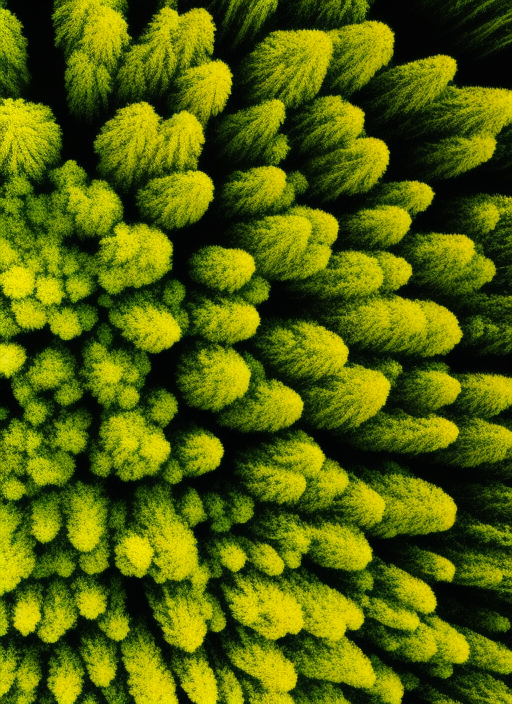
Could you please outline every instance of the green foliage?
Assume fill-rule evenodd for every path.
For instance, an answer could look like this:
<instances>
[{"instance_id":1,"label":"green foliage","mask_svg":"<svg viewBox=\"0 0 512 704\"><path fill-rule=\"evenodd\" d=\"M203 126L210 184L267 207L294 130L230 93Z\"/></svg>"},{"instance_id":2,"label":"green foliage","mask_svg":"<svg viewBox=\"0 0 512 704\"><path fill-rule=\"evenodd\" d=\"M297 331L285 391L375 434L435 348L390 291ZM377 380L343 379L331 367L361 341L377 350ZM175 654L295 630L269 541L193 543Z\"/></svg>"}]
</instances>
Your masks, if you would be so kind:
<instances>
[{"instance_id":1,"label":"green foliage","mask_svg":"<svg viewBox=\"0 0 512 704\"><path fill-rule=\"evenodd\" d=\"M292 290L298 295L305 295L321 299L349 299L367 296L375 292L382 286L384 279L383 271L376 260L371 255L349 250L334 253L330 258L327 267L294 286Z\"/></svg>"},{"instance_id":2,"label":"green foliage","mask_svg":"<svg viewBox=\"0 0 512 704\"><path fill-rule=\"evenodd\" d=\"M170 105L177 110L185 110L195 115L201 124L205 126L209 119L222 112L231 93L232 81L232 75L228 65L221 61L217 60L207 62L187 70L175 82L175 92L170 101Z\"/></svg>"},{"instance_id":3,"label":"green foliage","mask_svg":"<svg viewBox=\"0 0 512 704\"><path fill-rule=\"evenodd\" d=\"M12 178L18 176L26 176L37 181L41 179L46 169L58 161L61 148L61 130L55 122L53 114L49 107L17 99L6 98L1 101L0 108L0 173L7 178Z\"/></svg>"},{"instance_id":4,"label":"green foliage","mask_svg":"<svg viewBox=\"0 0 512 704\"><path fill-rule=\"evenodd\" d=\"M390 384L384 375L377 371L370 370L358 365L344 368L334 375L323 380L317 384L306 387L302 392L305 406L305 417L314 427L322 429L353 428L357 427L376 414L385 403L390 389Z\"/></svg>"},{"instance_id":5,"label":"green foliage","mask_svg":"<svg viewBox=\"0 0 512 704\"><path fill-rule=\"evenodd\" d=\"M303 165L306 176L311 184L311 194L320 198L324 201L334 200L341 195L354 195L367 192L377 183L386 170L389 162L389 151L386 145L382 140L371 137L361 137L354 141L349 147L337 149L326 155L314 157Z\"/></svg>"},{"instance_id":6,"label":"green foliage","mask_svg":"<svg viewBox=\"0 0 512 704\"><path fill-rule=\"evenodd\" d=\"M120 305L110 310L109 315L110 322L116 327L120 329L123 336L141 350L155 354L169 348L180 339L182 330L175 318L164 305L160 304L151 297L143 294L134 294L130 297L126 297Z\"/></svg>"},{"instance_id":7,"label":"green foliage","mask_svg":"<svg viewBox=\"0 0 512 704\"><path fill-rule=\"evenodd\" d=\"M186 402L193 407L207 410L218 411L242 396L248 391L251 374L249 368L241 356L231 348L225 348L220 345L212 343L199 343L181 356L176 372L176 383Z\"/></svg>"},{"instance_id":8,"label":"green foliage","mask_svg":"<svg viewBox=\"0 0 512 704\"><path fill-rule=\"evenodd\" d=\"M355 22L361 22L364 20L370 4L367 0L327 0L319 7L311 0L299 0L294 7L293 11L302 23L309 26L312 24L318 28L327 29L334 29L342 25Z\"/></svg>"},{"instance_id":9,"label":"green foliage","mask_svg":"<svg viewBox=\"0 0 512 704\"><path fill-rule=\"evenodd\" d=\"M486 463L495 463L509 457L512 446L512 432L506 427L477 418L473 418L459 423L459 435L452 447L439 454L439 460L444 463L466 468L473 467Z\"/></svg>"},{"instance_id":10,"label":"green foliage","mask_svg":"<svg viewBox=\"0 0 512 704\"><path fill-rule=\"evenodd\" d=\"M396 205L383 204L374 208L362 209L343 219L342 224L342 231L343 239L351 246L371 249L388 248L400 242L407 233L412 223L411 217L405 209Z\"/></svg>"},{"instance_id":11,"label":"green foliage","mask_svg":"<svg viewBox=\"0 0 512 704\"><path fill-rule=\"evenodd\" d=\"M0 8L0 64L2 68L0 76L0 96L18 98L25 88L30 78L27 66L27 41L22 32L22 24L8 9Z\"/></svg>"},{"instance_id":12,"label":"green foliage","mask_svg":"<svg viewBox=\"0 0 512 704\"><path fill-rule=\"evenodd\" d=\"M349 441L357 447L379 451L395 452L411 454L416 454L433 451L445 448L456 440L459 434L458 428L454 423L439 416L431 415L424 418L417 418L400 411L393 414L380 411L371 419L356 433L351 433Z\"/></svg>"},{"instance_id":13,"label":"green foliage","mask_svg":"<svg viewBox=\"0 0 512 704\"><path fill-rule=\"evenodd\" d=\"M163 143L159 155L160 168L164 171L183 171L197 168L198 159L201 153L204 142L204 135L201 125L195 116L184 110L174 114L167 120L163 121L161 129Z\"/></svg>"},{"instance_id":14,"label":"green foliage","mask_svg":"<svg viewBox=\"0 0 512 704\"><path fill-rule=\"evenodd\" d=\"M449 56L438 55L397 66L387 70L375 77L368 87L368 92L371 97L371 107L381 121L387 121L397 116L416 113L429 104L443 93L455 74L457 69L456 61Z\"/></svg>"},{"instance_id":15,"label":"green foliage","mask_svg":"<svg viewBox=\"0 0 512 704\"><path fill-rule=\"evenodd\" d=\"M285 107L282 101L277 99L263 101L257 105L241 110L233 114L224 116L219 120L215 135L215 141L220 150L219 157L228 159L234 165L246 165L259 164L276 165L285 158L289 149L286 136L278 134L280 128L285 118Z\"/></svg>"},{"instance_id":16,"label":"green foliage","mask_svg":"<svg viewBox=\"0 0 512 704\"><path fill-rule=\"evenodd\" d=\"M365 21L358 24L348 25L329 33L333 43L333 55L329 67L326 82L330 90L338 91L344 95L349 95L365 86L381 68L387 65L392 58L394 45L394 33L387 25L376 21Z\"/></svg>"},{"instance_id":17,"label":"green foliage","mask_svg":"<svg viewBox=\"0 0 512 704\"><path fill-rule=\"evenodd\" d=\"M382 497L366 483L362 481L354 475L350 473L348 486L342 491L341 496L336 496L329 507L331 515L337 519L346 522L355 524L365 531L381 521L385 507L385 503Z\"/></svg>"},{"instance_id":18,"label":"green foliage","mask_svg":"<svg viewBox=\"0 0 512 704\"><path fill-rule=\"evenodd\" d=\"M472 670L466 670L450 679L448 686L448 690L455 696L466 698L470 698L471 704L509 704L512 700L512 690L500 679L498 679L489 674Z\"/></svg>"},{"instance_id":19,"label":"green foliage","mask_svg":"<svg viewBox=\"0 0 512 704\"><path fill-rule=\"evenodd\" d=\"M213 183L209 176L200 171L188 171L150 180L146 187L140 190L137 195L137 204L142 216L169 230L178 229L194 223L201 219L208 208L213 198Z\"/></svg>"},{"instance_id":20,"label":"green foliage","mask_svg":"<svg viewBox=\"0 0 512 704\"><path fill-rule=\"evenodd\" d=\"M383 282L380 288L381 292L391 292L397 290L407 284L413 272L413 270L409 262L402 257L398 257L388 252L381 251L371 252L371 256L376 259L383 273Z\"/></svg>"},{"instance_id":21,"label":"green foliage","mask_svg":"<svg viewBox=\"0 0 512 704\"><path fill-rule=\"evenodd\" d=\"M255 344L265 364L277 373L288 379L298 381L318 381L327 376L339 375L348 357L348 349L339 336L320 325L305 321L269 321L263 329L258 332Z\"/></svg>"},{"instance_id":22,"label":"green foliage","mask_svg":"<svg viewBox=\"0 0 512 704\"><path fill-rule=\"evenodd\" d=\"M453 404L461 393L461 384L457 378L440 369L420 368L401 374L390 399L408 413L415 415L425 415L437 411L444 406Z\"/></svg>"},{"instance_id":23,"label":"green foliage","mask_svg":"<svg viewBox=\"0 0 512 704\"><path fill-rule=\"evenodd\" d=\"M461 387L461 391L454 405L454 409L466 415L475 415L481 418L491 417L500 413L512 405L512 378L495 374L477 374L461 374L456 377Z\"/></svg>"},{"instance_id":24,"label":"green foliage","mask_svg":"<svg viewBox=\"0 0 512 704\"><path fill-rule=\"evenodd\" d=\"M285 172L273 166L255 167L245 172L241 171L234 172L229 176L220 193L220 206L229 217L242 217L261 216L282 208L283 200L286 195L285 190L287 185Z\"/></svg>"},{"instance_id":25,"label":"green foliage","mask_svg":"<svg viewBox=\"0 0 512 704\"><path fill-rule=\"evenodd\" d=\"M188 306L190 317L190 333L198 335L211 342L217 343L232 344L250 338L255 334L260 322L260 317L255 307L243 301L220 297L213 299L206 296L198 296Z\"/></svg>"},{"instance_id":26,"label":"green foliage","mask_svg":"<svg viewBox=\"0 0 512 704\"><path fill-rule=\"evenodd\" d=\"M312 156L319 153L327 153L332 150L348 146L355 139L360 136L364 126L364 114L361 109L345 101L338 95L318 97L293 116L292 128L290 133L293 147L300 154L306 156Z\"/></svg>"},{"instance_id":27,"label":"green foliage","mask_svg":"<svg viewBox=\"0 0 512 704\"><path fill-rule=\"evenodd\" d=\"M221 30L224 36L229 36L234 47L244 44L253 39L271 16L275 13L278 4L278 0L250 0L241 5L234 0L216 0L215 7L219 12L221 19Z\"/></svg>"},{"instance_id":28,"label":"green foliage","mask_svg":"<svg viewBox=\"0 0 512 704\"><path fill-rule=\"evenodd\" d=\"M496 146L496 141L493 136L486 134L476 134L470 137L449 137L432 143L428 143L416 149L413 155L416 170L423 177L430 179L443 179L456 177L486 162L493 156Z\"/></svg>"},{"instance_id":29,"label":"green foliage","mask_svg":"<svg viewBox=\"0 0 512 704\"><path fill-rule=\"evenodd\" d=\"M246 58L241 69L242 80L248 99L252 102L257 102L274 99L281 100L286 107L295 107L315 97L322 85L332 54L332 41L326 33L316 30L300 30L296 31L274 31L260 43L256 47Z\"/></svg>"},{"instance_id":30,"label":"green foliage","mask_svg":"<svg viewBox=\"0 0 512 704\"><path fill-rule=\"evenodd\" d=\"M373 200L376 206L392 206L404 208L412 217L424 211L431 205L434 195L431 187L427 184L416 181L403 181L399 182L390 182L381 184L374 190Z\"/></svg>"},{"instance_id":31,"label":"green foliage","mask_svg":"<svg viewBox=\"0 0 512 704\"><path fill-rule=\"evenodd\" d=\"M216 291L232 293L242 288L251 278L255 271L255 265L253 257L243 249L228 249L213 245L202 248L193 254L189 261L189 270L191 278L196 282Z\"/></svg>"}]
</instances>

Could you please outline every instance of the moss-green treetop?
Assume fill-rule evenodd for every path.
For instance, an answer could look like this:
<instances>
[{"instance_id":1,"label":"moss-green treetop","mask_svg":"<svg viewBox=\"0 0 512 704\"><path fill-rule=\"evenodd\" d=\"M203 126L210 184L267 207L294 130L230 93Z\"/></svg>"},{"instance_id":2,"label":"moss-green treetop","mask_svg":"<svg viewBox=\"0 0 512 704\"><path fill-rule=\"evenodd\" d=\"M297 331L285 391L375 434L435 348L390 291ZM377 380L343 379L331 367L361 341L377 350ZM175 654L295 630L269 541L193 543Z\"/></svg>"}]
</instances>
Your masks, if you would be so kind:
<instances>
[{"instance_id":1,"label":"moss-green treetop","mask_svg":"<svg viewBox=\"0 0 512 704\"><path fill-rule=\"evenodd\" d=\"M17 98L25 87L29 80L29 75L27 65L27 41L22 33L22 25L15 15L8 10L0 7L0 64L2 68L0 76L0 96Z\"/></svg>"},{"instance_id":2,"label":"moss-green treetop","mask_svg":"<svg viewBox=\"0 0 512 704\"><path fill-rule=\"evenodd\" d=\"M260 217L270 213L275 209L280 210L279 205L283 198L287 183L286 174L283 170L273 166L263 166L244 171L236 171L229 175L221 190L219 199L223 212L228 216L233 218L240 217Z\"/></svg>"},{"instance_id":3,"label":"moss-green treetop","mask_svg":"<svg viewBox=\"0 0 512 704\"><path fill-rule=\"evenodd\" d=\"M253 257L243 249L229 249L213 245L204 247L193 254L189 261L189 270L191 278L196 282L215 290L231 293L241 288L250 280L256 269Z\"/></svg>"},{"instance_id":4,"label":"moss-green treetop","mask_svg":"<svg viewBox=\"0 0 512 704\"><path fill-rule=\"evenodd\" d=\"M394 206L404 208L412 217L426 210L432 202L434 195L432 188L427 184L417 181L402 181L398 182L381 183L375 190L372 195L372 199L377 206Z\"/></svg>"},{"instance_id":5,"label":"moss-green treetop","mask_svg":"<svg viewBox=\"0 0 512 704\"><path fill-rule=\"evenodd\" d=\"M341 225L343 240L353 247L360 246L365 248L374 249L391 247L401 241L411 226L412 220L407 210L396 205L380 205L373 208L363 208L348 216L342 220Z\"/></svg>"},{"instance_id":6,"label":"moss-green treetop","mask_svg":"<svg viewBox=\"0 0 512 704\"><path fill-rule=\"evenodd\" d=\"M185 110L195 115L201 124L205 126L209 119L222 112L231 93L232 85L232 75L228 65L219 60L205 62L199 66L191 68L181 74L175 82L176 93L170 97L170 106L177 110Z\"/></svg>"},{"instance_id":7,"label":"moss-green treetop","mask_svg":"<svg viewBox=\"0 0 512 704\"><path fill-rule=\"evenodd\" d=\"M436 142L428 143L416 149L413 153L414 169L422 178L437 179L453 178L486 162L493 156L496 148L496 139L491 135L485 134L476 134L470 137L449 137Z\"/></svg>"},{"instance_id":8,"label":"moss-green treetop","mask_svg":"<svg viewBox=\"0 0 512 704\"><path fill-rule=\"evenodd\" d=\"M237 46L254 38L265 23L276 11L278 4L278 0L248 0L242 4L234 0L216 0L215 7L219 9L221 20L221 29L224 36L229 36L233 46Z\"/></svg>"},{"instance_id":9,"label":"moss-green treetop","mask_svg":"<svg viewBox=\"0 0 512 704\"><path fill-rule=\"evenodd\" d=\"M350 25L331 31L329 35L333 43L333 55L328 70L326 81L329 89L338 91L343 95L350 95L367 84L377 71L388 64L392 57L394 46L394 34L388 25L375 21L366 21L359 24Z\"/></svg>"},{"instance_id":10,"label":"moss-green treetop","mask_svg":"<svg viewBox=\"0 0 512 704\"><path fill-rule=\"evenodd\" d=\"M196 222L203 216L213 199L214 186L210 177L202 171L188 171L150 180L146 186L138 191L136 199L138 207L142 215L159 226L169 230L179 229Z\"/></svg>"},{"instance_id":11,"label":"moss-green treetop","mask_svg":"<svg viewBox=\"0 0 512 704\"><path fill-rule=\"evenodd\" d=\"M500 413L512 405L512 378L506 376L494 374L468 373L455 376L461 387L461 392L454 405L454 409L468 415L475 415L479 417L491 417Z\"/></svg>"},{"instance_id":12,"label":"moss-green treetop","mask_svg":"<svg viewBox=\"0 0 512 704\"><path fill-rule=\"evenodd\" d=\"M61 131L55 120L51 109L44 105L27 102L21 99L15 100L8 98L0 101L0 172L5 177L10 178L20 175L26 176L37 181L41 179L46 169L59 160L61 146Z\"/></svg>"},{"instance_id":13,"label":"moss-green treetop","mask_svg":"<svg viewBox=\"0 0 512 704\"><path fill-rule=\"evenodd\" d=\"M244 61L242 69L242 77L248 98L253 103L265 100L277 99L282 101L286 107L296 107L302 103L315 97L322 85L332 53L332 41L326 33L316 30L298 30L296 31L274 31L260 43L255 48Z\"/></svg>"},{"instance_id":14,"label":"moss-green treetop","mask_svg":"<svg viewBox=\"0 0 512 704\"><path fill-rule=\"evenodd\" d=\"M197 118L189 112L182 111L173 115L161 124L162 143L158 158L158 163L162 173L167 173L173 171L183 171L197 168L198 161L204 142L203 130Z\"/></svg>"}]
</instances>

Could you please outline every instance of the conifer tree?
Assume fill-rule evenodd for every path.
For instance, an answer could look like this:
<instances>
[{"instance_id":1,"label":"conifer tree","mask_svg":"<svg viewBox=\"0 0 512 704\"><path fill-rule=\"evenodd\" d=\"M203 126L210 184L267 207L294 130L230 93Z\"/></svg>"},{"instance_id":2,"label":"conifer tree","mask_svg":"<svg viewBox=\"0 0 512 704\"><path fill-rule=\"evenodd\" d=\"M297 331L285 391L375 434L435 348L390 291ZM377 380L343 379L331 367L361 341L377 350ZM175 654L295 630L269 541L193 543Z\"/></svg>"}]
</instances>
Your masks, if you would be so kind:
<instances>
[{"instance_id":1,"label":"conifer tree","mask_svg":"<svg viewBox=\"0 0 512 704\"><path fill-rule=\"evenodd\" d=\"M357 427L376 414L385 403L390 389L390 384L384 375L377 371L370 370L358 365L344 368L332 376L328 377L316 384L307 387L301 392L304 399L305 407L304 411L305 419L315 427L322 429L353 428Z\"/></svg>"},{"instance_id":2,"label":"conifer tree","mask_svg":"<svg viewBox=\"0 0 512 704\"><path fill-rule=\"evenodd\" d=\"M465 137L449 137L436 142L429 143L417 148L412 155L416 172L426 179L443 179L456 177L486 162L493 156L496 146L496 139L491 135L483 133Z\"/></svg>"},{"instance_id":3,"label":"conifer tree","mask_svg":"<svg viewBox=\"0 0 512 704\"><path fill-rule=\"evenodd\" d=\"M392 206L404 208L412 217L424 211L431 205L434 195L434 193L429 185L418 181L402 181L398 182L381 183L375 190L370 199L376 206Z\"/></svg>"},{"instance_id":4,"label":"conifer tree","mask_svg":"<svg viewBox=\"0 0 512 704\"><path fill-rule=\"evenodd\" d=\"M23 176L40 181L47 167L54 165L59 158L61 146L61 130L55 122L53 114L49 107L17 99L6 98L0 101L0 173L7 178L18 176Z\"/></svg>"},{"instance_id":5,"label":"conifer tree","mask_svg":"<svg viewBox=\"0 0 512 704\"><path fill-rule=\"evenodd\" d=\"M456 377L461 387L461 391L454 405L454 409L467 415L474 415L482 418L491 417L499 414L512 405L512 379L505 376L493 374L477 374L461 374Z\"/></svg>"},{"instance_id":6,"label":"conifer tree","mask_svg":"<svg viewBox=\"0 0 512 704\"><path fill-rule=\"evenodd\" d=\"M176 380L179 389L188 404L194 407L217 411L244 395L248 390L251 373L245 361L234 349L211 343L202 343L183 354L177 367Z\"/></svg>"},{"instance_id":7,"label":"conifer tree","mask_svg":"<svg viewBox=\"0 0 512 704\"><path fill-rule=\"evenodd\" d=\"M196 334L211 342L227 344L233 344L249 338L255 334L260 322L260 317L255 307L242 300L234 300L220 297L213 299L205 296L201 296L194 299L188 306L190 317L190 334Z\"/></svg>"},{"instance_id":8,"label":"conifer tree","mask_svg":"<svg viewBox=\"0 0 512 704\"><path fill-rule=\"evenodd\" d=\"M259 217L269 214L273 211L282 209L282 204L287 184L286 173L282 170L273 166L265 166L251 169L247 171L235 171L229 176L220 193L220 204L223 211L228 217Z\"/></svg>"},{"instance_id":9,"label":"conifer tree","mask_svg":"<svg viewBox=\"0 0 512 704\"><path fill-rule=\"evenodd\" d=\"M196 116L200 123L205 126L209 119L223 111L231 92L232 82L232 75L227 63L217 60L207 62L187 70L175 81L175 92L170 99L170 105L178 111L185 110Z\"/></svg>"},{"instance_id":10,"label":"conifer tree","mask_svg":"<svg viewBox=\"0 0 512 704\"><path fill-rule=\"evenodd\" d=\"M451 448L445 450L438 455L439 461L461 467L473 467L486 463L496 463L510 456L512 448L512 433L507 427L477 418L473 418L459 423L459 436Z\"/></svg>"},{"instance_id":11,"label":"conifer tree","mask_svg":"<svg viewBox=\"0 0 512 704\"><path fill-rule=\"evenodd\" d=\"M256 105L222 117L217 124L215 135L215 142L218 147L221 158L228 158L233 165L276 165L285 158L289 149L286 136L278 134L280 128L285 118L285 106L281 100L266 100Z\"/></svg>"},{"instance_id":12,"label":"conifer tree","mask_svg":"<svg viewBox=\"0 0 512 704\"><path fill-rule=\"evenodd\" d=\"M299 0L294 8L294 12L302 23L310 25L323 29L335 29L342 25L350 23L363 22L369 7L367 0L327 0L318 8L312 0Z\"/></svg>"},{"instance_id":13,"label":"conifer tree","mask_svg":"<svg viewBox=\"0 0 512 704\"><path fill-rule=\"evenodd\" d=\"M413 114L419 111L441 95L455 75L457 68L456 61L449 56L439 55L400 65L384 71L373 79L368 86L368 93L372 110L378 117L379 121L387 121L399 115Z\"/></svg>"},{"instance_id":14,"label":"conifer tree","mask_svg":"<svg viewBox=\"0 0 512 704\"><path fill-rule=\"evenodd\" d=\"M129 298L127 296L123 302L109 311L110 322L116 327L120 329L123 337L128 340L141 350L155 354L169 348L180 339L182 330L175 317L169 312L168 308L144 294L135 294Z\"/></svg>"},{"instance_id":15,"label":"conifer tree","mask_svg":"<svg viewBox=\"0 0 512 704\"><path fill-rule=\"evenodd\" d=\"M411 217L405 209L396 205L380 205L374 208L367 208L359 210L343 219L341 226L343 240L352 246L368 249L388 248L400 242L407 233L412 223Z\"/></svg>"},{"instance_id":16,"label":"conifer tree","mask_svg":"<svg viewBox=\"0 0 512 704\"><path fill-rule=\"evenodd\" d=\"M196 282L216 291L229 293L233 293L243 287L251 278L255 271L255 265L253 257L243 249L229 249L213 245L204 247L193 254L189 261L189 272L192 279Z\"/></svg>"},{"instance_id":17,"label":"conifer tree","mask_svg":"<svg viewBox=\"0 0 512 704\"><path fill-rule=\"evenodd\" d=\"M242 79L248 98L252 103L274 99L281 100L286 107L296 107L302 103L312 99L319 92L332 56L332 41L326 33L315 30L299 30L297 31L276 31L267 36L246 58L241 69Z\"/></svg>"},{"instance_id":18,"label":"conifer tree","mask_svg":"<svg viewBox=\"0 0 512 704\"><path fill-rule=\"evenodd\" d=\"M270 17L275 13L278 4L278 0L250 0L243 5L239 5L235 0L216 0L215 7L218 8L222 18L221 23L221 30L224 36L229 36L233 47L246 43L254 38Z\"/></svg>"},{"instance_id":19,"label":"conifer tree","mask_svg":"<svg viewBox=\"0 0 512 704\"><path fill-rule=\"evenodd\" d=\"M374 293L382 286L384 279L383 271L376 260L368 254L356 251L349 250L334 253L330 258L327 267L297 284L291 288L299 296L306 295L324 300L349 299L368 296Z\"/></svg>"},{"instance_id":20,"label":"conifer tree","mask_svg":"<svg viewBox=\"0 0 512 704\"><path fill-rule=\"evenodd\" d=\"M137 204L142 216L169 230L178 229L194 223L201 219L208 208L213 198L213 183L209 176L200 171L188 171L150 180L146 187L137 192Z\"/></svg>"},{"instance_id":21,"label":"conifer tree","mask_svg":"<svg viewBox=\"0 0 512 704\"><path fill-rule=\"evenodd\" d=\"M388 64L392 57L394 45L394 33L387 25L376 21L364 21L359 24L346 25L340 29L334 29L329 34L333 43L333 55L328 70L326 82L329 89L338 91L343 95L350 95L361 88L369 82L377 71Z\"/></svg>"},{"instance_id":22,"label":"conifer tree","mask_svg":"<svg viewBox=\"0 0 512 704\"><path fill-rule=\"evenodd\" d=\"M457 425L439 416L430 415L425 418L417 418L400 411L391 414L381 411L355 433L351 433L349 441L357 447L369 449L376 451L382 451L415 454L442 449L455 442L459 434Z\"/></svg>"},{"instance_id":23,"label":"conifer tree","mask_svg":"<svg viewBox=\"0 0 512 704\"><path fill-rule=\"evenodd\" d=\"M333 149L346 147L355 139L360 136L364 126L364 114L361 109L345 101L338 95L318 97L294 115L290 135L294 147L302 156L312 156L320 153L327 153Z\"/></svg>"},{"instance_id":24,"label":"conifer tree","mask_svg":"<svg viewBox=\"0 0 512 704\"><path fill-rule=\"evenodd\" d=\"M196 117L184 110L173 115L161 124L162 144L158 159L162 172L193 170L197 168L198 160L205 140L202 127Z\"/></svg>"},{"instance_id":25,"label":"conifer tree","mask_svg":"<svg viewBox=\"0 0 512 704\"><path fill-rule=\"evenodd\" d=\"M255 344L265 364L285 378L297 381L318 381L324 377L336 375L341 371L348 357L348 350L340 337L320 325L305 321L270 321L258 333Z\"/></svg>"},{"instance_id":26,"label":"conifer tree","mask_svg":"<svg viewBox=\"0 0 512 704\"><path fill-rule=\"evenodd\" d=\"M444 406L453 404L461 393L461 385L457 377L448 374L442 367L438 369L434 366L430 368L420 368L404 373L400 376L396 386L392 391L391 400L407 412L416 415L425 415L437 411Z\"/></svg>"},{"instance_id":27,"label":"conifer tree","mask_svg":"<svg viewBox=\"0 0 512 704\"><path fill-rule=\"evenodd\" d=\"M2 98L18 98L26 86L30 78L27 66L27 42L22 32L23 28L21 22L8 9L0 8L0 34L2 38L0 42L0 64L2 68L0 80L0 94Z\"/></svg>"}]
</instances>

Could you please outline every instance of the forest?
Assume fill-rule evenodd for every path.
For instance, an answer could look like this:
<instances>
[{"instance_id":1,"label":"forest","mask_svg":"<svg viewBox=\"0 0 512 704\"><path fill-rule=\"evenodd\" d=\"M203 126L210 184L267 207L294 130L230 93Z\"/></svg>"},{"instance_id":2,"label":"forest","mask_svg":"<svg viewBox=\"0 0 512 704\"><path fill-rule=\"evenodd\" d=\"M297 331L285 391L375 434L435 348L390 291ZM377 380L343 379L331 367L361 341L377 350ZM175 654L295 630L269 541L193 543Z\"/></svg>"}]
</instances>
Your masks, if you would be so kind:
<instances>
[{"instance_id":1,"label":"forest","mask_svg":"<svg viewBox=\"0 0 512 704\"><path fill-rule=\"evenodd\" d=\"M512 12L509 0L42 0L0 0L0 704L512 704Z\"/></svg>"}]
</instances>

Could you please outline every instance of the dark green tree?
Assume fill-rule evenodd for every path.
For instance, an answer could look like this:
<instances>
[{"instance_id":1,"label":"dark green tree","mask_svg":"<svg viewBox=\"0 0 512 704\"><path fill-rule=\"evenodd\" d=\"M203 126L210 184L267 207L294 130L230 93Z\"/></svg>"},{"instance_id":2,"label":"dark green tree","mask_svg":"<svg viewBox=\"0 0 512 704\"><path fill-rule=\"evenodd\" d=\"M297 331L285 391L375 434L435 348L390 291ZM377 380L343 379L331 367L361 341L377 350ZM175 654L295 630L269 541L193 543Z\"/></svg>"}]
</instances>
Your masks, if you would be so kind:
<instances>
[{"instance_id":1,"label":"dark green tree","mask_svg":"<svg viewBox=\"0 0 512 704\"><path fill-rule=\"evenodd\" d=\"M28 83L30 78L27 66L27 42L22 32L23 28L21 22L9 10L2 7L0 11L0 97L5 98L18 98Z\"/></svg>"},{"instance_id":2,"label":"dark green tree","mask_svg":"<svg viewBox=\"0 0 512 704\"><path fill-rule=\"evenodd\" d=\"M416 415L425 415L437 411L444 406L454 404L461 391L461 385L459 379L447 373L448 370L442 368L436 369L434 365L432 368L418 369L403 373L392 391L390 402L395 403L407 412Z\"/></svg>"},{"instance_id":3,"label":"dark green tree","mask_svg":"<svg viewBox=\"0 0 512 704\"><path fill-rule=\"evenodd\" d=\"M512 449L512 432L506 427L477 418L459 422L459 435L453 446L438 454L438 460L444 463L466 468L473 467L486 463L495 463L510 457Z\"/></svg>"},{"instance_id":4,"label":"dark green tree","mask_svg":"<svg viewBox=\"0 0 512 704\"><path fill-rule=\"evenodd\" d=\"M224 38L229 36L231 44L235 47L241 44L247 43L255 37L268 20L272 17L276 10L278 5L278 0L248 0L242 4L239 3L235 0L215 0L214 4L214 8L219 10L221 21L220 28Z\"/></svg>"},{"instance_id":5,"label":"dark green tree","mask_svg":"<svg viewBox=\"0 0 512 704\"><path fill-rule=\"evenodd\" d=\"M470 170L491 159L496 148L496 140L492 135L484 134L476 134L469 137L449 137L436 142L427 143L415 149L412 154L414 169L422 178L437 179L453 178Z\"/></svg>"}]
</instances>

